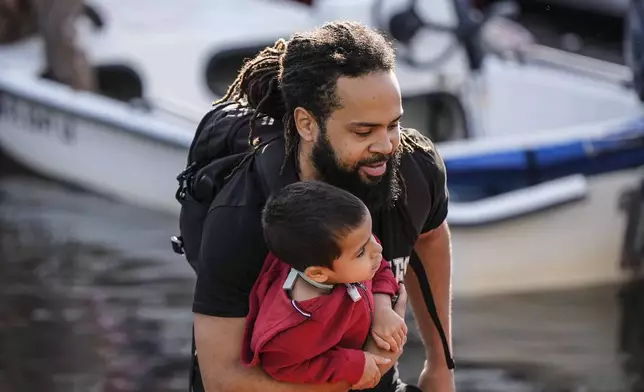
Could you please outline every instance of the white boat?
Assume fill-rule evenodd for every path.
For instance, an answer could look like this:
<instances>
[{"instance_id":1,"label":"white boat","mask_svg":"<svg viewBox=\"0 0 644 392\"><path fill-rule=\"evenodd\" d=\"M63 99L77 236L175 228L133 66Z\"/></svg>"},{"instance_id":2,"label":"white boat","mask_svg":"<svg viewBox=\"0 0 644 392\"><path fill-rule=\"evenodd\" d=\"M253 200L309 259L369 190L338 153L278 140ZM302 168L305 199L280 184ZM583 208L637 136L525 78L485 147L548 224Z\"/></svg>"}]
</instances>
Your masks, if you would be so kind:
<instances>
[{"instance_id":1,"label":"white boat","mask_svg":"<svg viewBox=\"0 0 644 392\"><path fill-rule=\"evenodd\" d=\"M373 24L372 13L379 0L318 0L307 6L292 0L220 0L215 3L203 0L188 0L181 2L170 0L141 0L131 7L124 7L119 0L95 0L91 2L106 21L106 27L97 33L83 22L79 23L91 63L101 66L103 77L119 85L131 83L131 79L137 79L141 85L143 98L151 104L193 109L200 113L212 100L221 96L235 76L243 60L253 56L262 48L297 31L309 29L336 18L349 18ZM417 128L427 128L433 121L437 137L442 134L445 139L464 137L470 132L461 96L469 81L469 70L463 50L458 50L429 69L420 69L399 60L397 71L408 112L408 118ZM14 64L37 74L42 67L39 58L39 41L35 39L25 45L21 45L21 56L29 57L28 64ZM433 17L443 21L453 20L451 0L433 0L431 8ZM454 41L450 34L436 32L422 39L439 52ZM14 51L5 52L0 47L0 67L4 58L17 58ZM385 10L404 4L404 0L387 0ZM441 125L448 130L439 130Z\"/></svg>"},{"instance_id":2,"label":"white boat","mask_svg":"<svg viewBox=\"0 0 644 392\"><path fill-rule=\"evenodd\" d=\"M109 96L126 100L134 98L144 105L167 108L197 120L211 101L222 94L244 58L251 57L261 48L298 30L311 28L333 18L350 18L383 28L387 27L386 19L410 2L403 0L316 0L310 7L291 0L220 0L216 4L202 0L187 0L182 3L171 0L140 0L135 6L125 8L116 0L93 0L92 4L105 21L106 27L96 32L83 18L77 23L84 48L97 69L102 91ZM416 61L431 62L431 66L416 67L401 59L396 66L406 111L405 125L426 131L436 141L484 137L520 132L535 132L561 126L633 115L641 111L641 105L633 94L625 93L617 84L594 79L598 75L614 74L625 79L624 68L599 61L539 47L533 57L577 72L581 69L594 72L593 78L575 78L556 70L539 67L522 67L504 63L502 67L491 66L483 73L473 76L472 65L463 44L452 36L462 24L462 0L433 0L420 5L419 16L433 24L417 33L409 57ZM0 70L15 70L28 76L39 76L44 68L41 41L37 37L15 45L0 47ZM579 101L577 106L563 105L553 99ZM505 34L496 34L493 39L502 40L511 35L511 31ZM528 94L515 94L518 82ZM599 96L606 101L601 107L594 106ZM526 113L534 114L530 122L523 121ZM518 110L506 111L510 103ZM253 11L242 14L240 9Z\"/></svg>"},{"instance_id":3,"label":"white boat","mask_svg":"<svg viewBox=\"0 0 644 392\"><path fill-rule=\"evenodd\" d=\"M625 214L618 209L618 200L627 187L636 185L643 174L634 167L591 176L570 175L547 182L472 201L458 201L458 189L453 190L454 198L448 218L453 230L454 266L454 295L478 295L529 290L538 290L610 282L620 277L619 261L621 244L625 227ZM178 214L179 204L173 197L177 186L174 176L184 168L194 123L157 112L147 112L103 97L74 92L56 83L31 79L24 80L4 74L0 78L0 144L11 157L40 173L122 201L173 214ZM571 141L576 142L617 133L624 120L599 122L527 135L516 135L503 138L486 138L475 141L458 141L441 145L440 150L450 169L467 159L474 159L493 152L520 151L528 146L535 148Z\"/></svg>"},{"instance_id":4,"label":"white boat","mask_svg":"<svg viewBox=\"0 0 644 392\"><path fill-rule=\"evenodd\" d=\"M159 65L153 73L141 73L146 86L161 86L164 76L171 87L152 87L146 97L151 97L152 107L119 101L95 94L80 92L38 77L39 65L28 65L38 49L37 40L0 50L0 146L12 158L39 173L125 202L175 215L179 213L179 203L173 198L178 184L174 177L185 167L188 148L198 121L207 109L208 104L195 104L200 98L179 107L183 97L171 94L174 88L181 89L173 80L174 70ZM617 207L617 201L626 187L636 185L642 176L635 164L599 175L572 172L548 181L470 200L459 200L459 191L455 188L448 218L453 230L454 264L454 292L456 296L539 290L609 282L619 279L620 248L625 224L624 215ZM439 146L449 167L494 153L522 150L621 134L620 125L642 116L641 105L634 93L614 82L627 69L537 47L531 62L521 65L494 58L486 60L482 78L485 103L473 101L466 105L481 107L481 132L476 139L456 141ZM146 46L141 39L131 51L143 59L145 51L155 47L154 39ZM161 62L162 44L148 54L154 63ZM155 39L164 40L162 31ZM188 56L189 49L177 54Z\"/></svg>"},{"instance_id":5,"label":"white boat","mask_svg":"<svg viewBox=\"0 0 644 392\"><path fill-rule=\"evenodd\" d=\"M454 292L462 296L570 288L619 282L627 275L621 267L630 210L624 210L624 196L644 186L644 117L559 129L525 138L510 137L503 140L483 140L469 143L451 142L438 147L447 164L449 189L453 197L448 218L453 233Z\"/></svg>"}]
</instances>

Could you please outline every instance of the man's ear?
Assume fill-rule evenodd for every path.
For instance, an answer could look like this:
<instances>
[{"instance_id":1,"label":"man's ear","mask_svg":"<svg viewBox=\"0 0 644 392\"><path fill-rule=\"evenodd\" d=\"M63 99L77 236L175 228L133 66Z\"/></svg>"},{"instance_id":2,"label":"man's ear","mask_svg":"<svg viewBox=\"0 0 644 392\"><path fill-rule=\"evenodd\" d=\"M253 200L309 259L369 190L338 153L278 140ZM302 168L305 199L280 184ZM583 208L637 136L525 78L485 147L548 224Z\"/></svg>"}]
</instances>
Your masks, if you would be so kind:
<instances>
[{"instance_id":1,"label":"man's ear","mask_svg":"<svg viewBox=\"0 0 644 392\"><path fill-rule=\"evenodd\" d=\"M316 140L319 129L317 122L314 116L307 110L301 107L297 107L294 111L294 120L298 133L303 141L307 142L312 143Z\"/></svg>"},{"instance_id":2,"label":"man's ear","mask_svg":"<svg viewBox=\"0 0 644 392\"><path fill-rule=\"evenodd\" d=\"M330 276L331 269L319 266L312 266L307 268L304 272L307 277L312 280L318 283L323 283L327 282Z\"/></svg>"}]
</instances>

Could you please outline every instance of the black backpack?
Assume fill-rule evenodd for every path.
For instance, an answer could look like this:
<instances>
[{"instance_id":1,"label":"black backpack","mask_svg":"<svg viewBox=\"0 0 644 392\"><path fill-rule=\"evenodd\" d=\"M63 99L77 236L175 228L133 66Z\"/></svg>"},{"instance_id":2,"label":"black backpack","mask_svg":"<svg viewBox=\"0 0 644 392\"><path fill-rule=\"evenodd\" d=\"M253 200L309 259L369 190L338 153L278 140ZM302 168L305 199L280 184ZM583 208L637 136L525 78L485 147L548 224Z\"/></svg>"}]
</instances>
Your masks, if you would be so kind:
<instances>
[{"instance_id":1,"label":"black backpack","mask_svg":"<svg viewBox=\"0 0 644 392\"><path fill-rule=\"evenodd\" d=\"M179 184L175 197L181 205L179 224L180 235L171 237L171 242L174 252L185 256L192 269L197 273L197 264L201 245L203 224L210 206L235 170L253 162L264 175L260 176L262 192L265 196L284 184L273 173L277 172L275 166L279 159L271 159L272 154L281 153L283 149L271 148L271 154L255 154L272 142L283 147L283 126L268 116L258 115L254 122L253 140L249 139L249 125L254 112L233 102L216 103L199 123L189 150L186 168L176 178ZM205 391L200 375L193 330L188 391Z\"/></svg>"},{"instance_id":2,"label":"black backpack","mask_svg":"<svg viewBox=\"0 0 644 392\"><path fill-rule=\"evenodd\" d=\"M249 140L249 122L253 115L253 111L232 102L215 104L203 118L197 128L189 150L186 169L176 177L179 184L175 197L181 205L179 223L180 235L171 238L173 248L176 253L185 255L190 266L196 271L201 242L203 222L211 204L234 171L248 162L251 157L257 158L261 155L255 153L272 142L283 138L283 126L268 116L258 115L254 123L253 141ZM264 181L263 188L266 195L278 185L270 183L272 176L261 176ZM257 165L268 165L269 159L261 158L256 160ZM270 171L270 167L263 170Z\"/></svg>"},{"instance_id":3,"label":"black backpack","mask_svg":"<svg viewBox=\"0 0 644 392\"><path fill-rule=\"evenodd\" d=\"M261 188L265 197L287 184L289 180L278 175L282 160L274 156L283 156L284 136L284 125L265 115L258 115L254 122L252 141L249 137L249 125L254 111L234 102L218 103L204 116L197 128L189 150L186 169L176 177L179 184L175 197L181 205L179 224L180 235L170 238L174 252L185 256L192 269L197 273L197 265L201 244L203 223L213 201L236 170L246 164L253 164L260 174ZM448 368L453 369L455 365L450 352L446 337L438 316L424 268L417 258L410 257L410 266L416 272L429 313L441 337ZM195 348L194 333L193 329L192 349L189 382L189 391L203 391L199 369ZM277 148L265 148L271 145Z\"/></svg>"}]
</instances>

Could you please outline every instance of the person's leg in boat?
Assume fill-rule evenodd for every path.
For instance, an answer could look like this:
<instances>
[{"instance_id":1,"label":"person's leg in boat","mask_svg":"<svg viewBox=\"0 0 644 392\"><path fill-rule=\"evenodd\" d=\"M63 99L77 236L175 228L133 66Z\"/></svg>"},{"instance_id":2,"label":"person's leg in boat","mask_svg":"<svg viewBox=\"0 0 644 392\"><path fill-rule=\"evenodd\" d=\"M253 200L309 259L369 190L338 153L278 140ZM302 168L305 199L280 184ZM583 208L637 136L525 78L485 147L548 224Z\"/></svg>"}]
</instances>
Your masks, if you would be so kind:
<instances>
[{"instance_id":1,"label":"person's leg in boat","mask_svg":"<svg viewBox=\"0 0 644 392\"><path fill-rule=\"evenodd\" d=\"M96 86L95 76L85 54L78 44L75 25L76 21L83 11L83 0L32 0L32 5L36 14L40 31L44 42L47 63L55 80L68 85L77 90L95 90Z\"/></svg>"}]
</instances>

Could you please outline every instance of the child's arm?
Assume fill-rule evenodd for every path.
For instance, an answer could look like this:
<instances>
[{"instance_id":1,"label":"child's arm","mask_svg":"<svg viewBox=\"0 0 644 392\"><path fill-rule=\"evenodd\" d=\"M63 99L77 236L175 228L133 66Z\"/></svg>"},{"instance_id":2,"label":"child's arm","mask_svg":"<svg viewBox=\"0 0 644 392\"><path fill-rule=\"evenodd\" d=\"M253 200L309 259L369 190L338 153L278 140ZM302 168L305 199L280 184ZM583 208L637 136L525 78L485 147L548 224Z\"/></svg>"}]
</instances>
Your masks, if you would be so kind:
<instances>
[{"instance_id":1,"label":"child's arm","mask_svg":"<svg viewBox=\"0 0 644 392\"><path fill-rule=\"evenodd\" d=\"M390 263L386 261L384 257L383 257L379 268L372 279L372 292L374 295L379 294L386 294L393 298L398 293L398 283L391 268ZM380 240L375 236L376 241L381 244Z\"/></svg>"},{"instance_id":2,"label":"child's arm","mask_svg":"<svg viewBox=\"0 0 644 392\"><path fill-rule=\"evenodd\" d=\"M310 318L301 323L282 330L271 338L260 343L254 348L257 362L269 376L279 381L293 383L320 384L344 382L348 389L358 387L365 388L375 386L380 378L380 371L378 365L389 363L389 359L374 355L359 349L351 349L338 346L346 328L343 316L323 318Z\"/></svg>"},{"instance_id":3,"label":"child's arm","mask_svg":"<svg viewBox=\"0 0 644 392\"><path fill-rule=\"evenodd\" d=\"M397 314L391 306L376 306L371 334L377 346L383 350L399 351L406 341L407 329L404 319ZM395 278L389 263L383 258L381 265L372 280L372 291L375 297L380 294L384 294L393 298L398 293L399 285Z\"/></svg>"},{"instance_id":4,"label":"child's arm","mask_svg":"<svg viewBox=\"0 0 644 392\"><path fill-rule=\"evenodd\" d=\"M257 329L252 332L257 335L257 344L252 347L254 362L262 367L266 373L276 380L294 383L305 383L316 384L342 381L346 382L347 389L361 378L365 363L365 355L361 349L349 349L336 347L340 341L346 327L343 318L325 317L317 318L312 316L305 320L301 320L302 315L296 314L299 321L290 317L275 322L279 324L283 323L283 327L273 324L270 328L274 331L265 338L260 337L266 334ZM320 312L329 311L323 307L315 309Z\"/></svg>"},{"instance_id":5,"label":"child's arm","mask_svg":"<svg viewBox=\"0 0 644 392\"><path fill-rule=\"evenodd\" d=\"M289 349L276 347L262 352L260 361L265 371L276 380L292 383L318 384L344 382L348 382L352 390L373 388L380 382L381 374L378 366L390 363L390 359L359 350L342 348L336 346L311 359L300 361L290 364L297 355Z\"/></svg>"},{"instance_id":6,"label":"child's arm","mask_svg":"<svg viewBox=\"0 0 644 392\"><path fill-rule=\"evenodd\" d=\"M399 286L394 275L390 265L383 257L381 264L379 268L374 275L372 279L372 290L373 294L386 294L393 297L397 294Z\"/></svg>"},{"instance_id":7,"label":"child's arm","mask_svg":"<svg viewBox=\"0 0 644 392\"><path fill-rule=\"evenodd\" d=\"M365 353L361 350L333 347L310 359L303 359L302 353L298 352L298 341L293 341L287 348L280 344L266 344L262 349L260 355L260 365L270 376L279 381L294 383L318 384L344 381L352 385L356 384L361 378L365 367Z\"/></svg>"}]
</instances>

